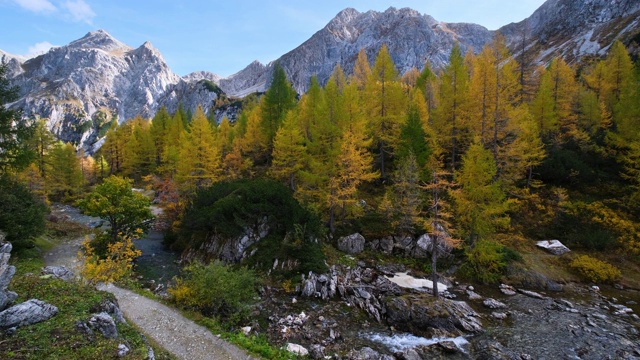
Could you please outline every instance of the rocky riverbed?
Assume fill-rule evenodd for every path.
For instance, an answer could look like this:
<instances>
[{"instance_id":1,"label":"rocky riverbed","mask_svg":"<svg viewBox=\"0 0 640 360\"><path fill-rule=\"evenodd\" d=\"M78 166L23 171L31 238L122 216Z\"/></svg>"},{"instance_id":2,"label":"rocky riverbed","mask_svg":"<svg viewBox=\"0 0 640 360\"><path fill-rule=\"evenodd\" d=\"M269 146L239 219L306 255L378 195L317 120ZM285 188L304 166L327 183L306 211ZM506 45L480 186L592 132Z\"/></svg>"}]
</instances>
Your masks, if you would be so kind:
<instances>
[{"instance_id":1,"label":"rocky riverbed","mask_svg":"<svg viewBox=\"0 0 640 360\"><path fill-rule=\"evenodd\" d=\"M605 296L599 288L566 284L561 292L546 293L508 286L475 288L471 285L451 283L443 300L435 301L427 289L401 289L385 281L385 275L398 269L391 267L359 266L354 268L332 269L331 273L319 276L307 276L296 293L288 294L272 289L263 293L262 311L268 314L268 334L272 342L284 344L293 343L308 349L312 357L318 359L328 356L345 359L634 359L640 359L640 319L635 312L636 301L628 300L638 294L632 289L614 289L619 297ZM252 331L266 331L256 324ZM314 282L313 291L308 287Z\"/></svg>"}]
</instances>

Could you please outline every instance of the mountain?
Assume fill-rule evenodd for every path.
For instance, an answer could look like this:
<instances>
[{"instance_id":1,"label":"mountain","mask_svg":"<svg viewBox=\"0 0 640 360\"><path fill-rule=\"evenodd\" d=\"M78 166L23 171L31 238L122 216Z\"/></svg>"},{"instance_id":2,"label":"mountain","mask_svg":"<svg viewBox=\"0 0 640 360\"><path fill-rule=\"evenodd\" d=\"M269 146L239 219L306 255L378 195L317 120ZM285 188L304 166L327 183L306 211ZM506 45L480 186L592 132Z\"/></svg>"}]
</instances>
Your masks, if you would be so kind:
<instances>
[{"instance_id":1,"label":"mountain","mask_svg":"<svg viewBox=\"0 0 640 360\"><path fill-rule=\"evenodd\" d=\"M172 113L181 102L191 112L200 104L209 112L217 98L231 96L239 97L267 90L276 62L283 67L295 89L301 93L307 89L310 77L316 75L320 83L324 84L338 63L348 75L352 70L358 51L363 48L372 63L382 44L386 44L398 70L402 73L414 67L421 69L428 60L436 68L446 65L453 44L458 41L463 52L470 48L477 52L498 32L504 35L514 55L526 57L533 64L545 63L555 56L562 55L572 62L587 56L603 55L615 39L620 39L635 52L640 42L640 0L548 0L528 18L493 31L476 24L440 22L415 10L390 8L383 12L370 11L362 13L350 8L343 10L323 28L302 44L273 62L264 65L256 61L232 76L223 78L206 71L196 72L181 78L172 72L157 49L147 42L135 49L118 41L103 30L92 32L80 39L31 59L26 59L0 51L0 58L9 64L8 78L21 89L21 98L10 106L23 108L26 116L39 116L47 119L49 128L61 139L79 144L90 152L100 145L97 141L114 119L121 122L139 115L149 119L163 104ZM235 105L228 109L216 110L216 117L233 116L239 110Z\"/></svg>"},{"instance_id":2,"label":"mountain","mask_svg":"<svg viewBox=\"0 0 640 360\"><path fill-rule=\"evenodd\" d=\"M210 103L218 96L202 82L208 75L203 75L194 82L185 81L171 71L159 51L148 42L135 49L116 40L104 30L97 30L65 46L53 48L45 54L22 62L16 58L11 59L12 84L20 86L21 99L12 106L22 107L26 116L47 118L47 125L58 138L80 144L90 151L93 144L114 118L123 121L139 115L147 118L152 117L161 105L165 105L172 111L177 108L179 99L185 99L187 106ZM19 64L20 71L15 69L16 60Z\"/></svg>"},{"instance_id":3,"label":"mountain","mask_svg":"<svg viewBox=\"0 0 640 360\"><path fill-rule=\"evenodd\" d=\"M506 36L510 43L512 52L516 55L522 48L522 39L525 38L527 51L535 55L535 62L542 63L550 61L552 57L562 56L569 61L575 61L587 56L604 55L608 49L615 40L620 40L624 43L635 48L630 50L637 52L637 45L640 41L640 0L548 0L528 18L520 22L507 25L498 30Z\"/></svg>"},{"instance_id":4,"label":"mountain","mask_svg":"<svg viewBox=\"0 0 640 360\"><path fill-rule=\"evenodd\" d=\"M453 44L457 41L464 53L470 46L477 53L498 32L504 35L513 54L517 55L522 52L522 42L525 41L525 50L534 63L543 63L558 55L566 56L569 61L592 55L602 55L617 38L628 44L633 42L640 43L640 0L548 0L528 18L518 23L509 24L493 32L477 24L439 22L428 15L422 15L414 10L390 8L384 12L369 11L364 13L349 8L342 11L322 29L298 47L266 66L255 62L228 79L221 80L220 85L227 94L242 96L248 91L264 91L267 87L274 64L279 63L285 70L295 89L301 93L307 89L310 77L315 74L322 85L338 63L347 74L352 70L359 49L365 49L370 62L374 61L377 52L383 43L387 44L390 53L399 71L403 73L413 67L421 69L428 60L436 68L446 64Z\"/></svg>"},{"instance_id":5,"label":"mountain","mask_svg":"<svg viewBox=\"0 0 640 360\"><path fill-rule=\"evenodd\" d=\"M384 12L369 11L362 14L351 7L342 11L322 29L298 47L266 66L256 62L227 79L221 80L220 86L228 95L241 96L249 91L264 91L267 87L275 63L279 63L285 70L294 87L299 93L303 93L308 87L310 77L315 74L321 84L326 82L337 64L341 66L345 72L350 73L360 49L365 49L369 60L373 61L382 44L387 44L390 53L399 71L403 73L413 67L421 69L428 60L435 67L445 65L455 41L459 42L463 52L469 47L478 50L493 37L493 33L480 25L472 24L454 24L439 22L429 15L423 15L414 10L406 8L398 10L392 7Z\"/></svg>"}]
</instances>

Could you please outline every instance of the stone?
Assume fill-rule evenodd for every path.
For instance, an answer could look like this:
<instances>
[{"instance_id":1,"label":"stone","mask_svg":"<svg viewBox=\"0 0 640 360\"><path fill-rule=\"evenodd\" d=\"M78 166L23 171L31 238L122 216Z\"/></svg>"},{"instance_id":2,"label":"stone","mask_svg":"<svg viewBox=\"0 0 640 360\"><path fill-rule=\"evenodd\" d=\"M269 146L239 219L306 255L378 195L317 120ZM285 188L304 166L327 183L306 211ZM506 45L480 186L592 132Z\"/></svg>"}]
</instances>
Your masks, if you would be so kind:
<instances>
[{"instance_id":1,"label":"stone","mask_svg":"<svg viewBox=\"0 0 640 360\"><path fill-rule=\"evenodd\" d=\"M518 289L518 292L522 293L522 294L533 298L542 299L547 299L547 297L543 296L543 295L536 292L522 289Z\"/></svg>"},{"instance_id":2,"label":"stone","mask_svg":"<svg viewBox=\"0 0 640 360\"><path fill-rule=\"evenodd\" d=\"M500 291L504 294L510 296L516 295L516 290L512 286L504 284L501 284L500 287Z\"/></svg>"},{"instance_id":3,"label":"stone","mask_svg":"<svg viewBox=\"0 0 640 360\"><path fill-rule=\"evenodd\" d=\"M115 321L117 323L126 323L124 316L116 301L112 301L107 299L103 299L98 305L93 307L91 310L94 313L100 313L105 312L111 316Z\"/></svg>"},{"instance_id":4,"label":"stone","mask_svg":"<svg viewBox=\"0 0 640 360\"><path fill-rule=\"evenodd\" d=\"M506 304L503 303L497 300L490 298L488 298L483 301L483 305L488 308L493 309L507 308Z\"/></svg>"},{"instance_id":5,"label":"stone","mask_svg":"<svg viewBox=\"0 0 640 360\"><path fill-rule=\"evenodd\" d=\"M44 321L49 319L58 313L58 308L37 299L31 299L27 301L13 306L1 312L0 313L0 329L7 329L13 327L18 327L25 326Z\"/></svg>"},{"instance_id":6,"label":"stone","mask_svg":"<svg viewBox=\"0 0 640 360\"><path fill-rule=\"evenodd\" d=\"M63 280L68 281L74 279L75 275L73 271L64 266L46 266L41 269L42 275L50 275L54 278Z\"/></svg>"},{"instance_id":7,"label":"stone","mask_svg":"<svg viewBox=\"0 0 640 360\"><path fill-rule=\"evenodd\" d=\"M353 255L361 253L364 249L366 241L362 235L358 233L355 233L348 236L342 237L338 239L338 249L349 254Z\"/></svg>"},{"instance_id":8,"label":"stone","mask_svg":"<svg viewBox=\"0 0 640 360\"><path fill-rule=\"evenodd\" d=\"M469 300L482 300L483 298L482 296L478 294L471 290L467 290L466 292L469 298Z\"/></svg>"},{"instance_id":9,"label":"stone","mask_svg":"<svg viewBox=\"0 0 640 360\"><path fill-rule=\"evenodd\" d=\"M119 344L118 347L117 352L117 356L119 357L123 357L127 355L129 353L130 349L124 344Z\"/></svg>"},{"instance_id":10,"label":"stone","mask_svg":"<svg viewBox=\"0 0 640 360\"><path fill-rule=\"evenodd\" d=\"M248 336L251 332L252 329L251 326L244 326L246 327L242 327L241 330L245 336Z\"/></svg>"},{"instance_id":11,"label":"stone","mask_svg":"<svg viewBox=\"0 0 640 360\"><path fill-rule=\"evenodd\" d=\"M106 312L101 313L92 315L88 322L89 327L94 330L97 330L107 338L117 338L118 334L115 322L113 318Z\"/></svg>"},{"instance_id":12,"label":"stone","mask_svg":"<svg viewBox=\"0 0 640 360\"><path fill-rule=\"evenodd\" d=\"M558 240L545 240L543 241L538 241L535 245L539 247L554 255L562 255L566 253L572 251L564 245Z\"/></svg>"},{"instance_id":13,"label":"stone","mask_svg":"<svg viewBox=\"0 0 640 360\"><path fill-rule=\"evenodd\" d=\"M310 348L309 353L310 357L315 360L318 360L326 358L325 357L324 350L325 352L325 347L319 344L312 344Z\"/></svg>"},{"instance_id":14,"label":"stone","mask_svg":"<svg viewBox=\"0 0 640 360\"><path fill-rule=\"evenodd\" d=\"M498 312L492 312L492 317L502 320L502 319L506 319L508 315L506 313Z\"/></svg>"},{"instance_id":15,"label":"stone","mask_svg":"<svg viewBox=\"0 0 640 360\"><path fill-rule=\"evenodd\" d=\"M349 360L396 360L393 356L381 354L374 350L368 347L365 347L359 350L352 350L342 359Z\"/></svg>"},{"instance_id":16,"label":"stone","mask_svg":"<svg viewBox=\"0 0 640 360\"><path fill-rule=\"evenodd\" d=\"M288 343L286 349L287 351L300 356L305 356L309 354L309 352L307 349L300 345L292 343Z\"/></svg>"}]
</instances>

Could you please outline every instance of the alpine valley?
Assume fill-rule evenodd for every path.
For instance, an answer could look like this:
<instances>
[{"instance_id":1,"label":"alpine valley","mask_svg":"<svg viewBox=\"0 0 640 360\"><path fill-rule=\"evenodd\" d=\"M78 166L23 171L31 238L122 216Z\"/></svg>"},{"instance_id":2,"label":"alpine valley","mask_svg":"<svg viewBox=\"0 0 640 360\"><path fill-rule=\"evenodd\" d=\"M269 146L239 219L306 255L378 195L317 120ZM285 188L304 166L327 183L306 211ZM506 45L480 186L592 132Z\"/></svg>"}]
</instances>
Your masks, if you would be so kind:
<instances>
[{"instance_id":1,"label":"alpine valley","mask_svg":"<svg viewBox=\"0 0 640 360\"><path fill-rule=\"evenodd\" d=\"M148 119L163 105L172 113L182 104L190 112L200 104L207 113L214 111L218 122L224 115L233 120L237 113L239 102L227 101L223 107L216 106L216 98L235 99L256 92L264 92L269 86L275 63L281 64L297 93L303 93L308 87L311 76L316 75L320 85L325 84L337 63L349 74L352 70L359 50L364 49L369 59L374 59L381 46L385 43L401 75L412 68L422 69L427 61L436 69L445 65L454 43L458 42L463 53L470 49L477 53L498 32L504 35L512 54L521 62L532 66L547 63L551 58L559 55L574 63L603 55L615 40L621 40L633 55L638 55L640 39L640 2L636 0L548 0L528 18L518 23L510 23L493 32L477 24L440 22L432 17L407 8L400 9L390 8L383 12L370 11L362 13L350 7L344 10L303 44L266 65L255 61L236 74L223 78L205 70L181 77L172 72L159 51L147 42L135 49L115 39L105 30L94 31L64 46L53 48L43 55L27 59L0 51L0 59L9 64L8 79L20 88L20 98L10 106L22 108L26 117L46 118L49 129L60 139L80 146L91 153L101 145L100 139L111 121L124 122L138 115Z\"/></svg>"}]
</instances>

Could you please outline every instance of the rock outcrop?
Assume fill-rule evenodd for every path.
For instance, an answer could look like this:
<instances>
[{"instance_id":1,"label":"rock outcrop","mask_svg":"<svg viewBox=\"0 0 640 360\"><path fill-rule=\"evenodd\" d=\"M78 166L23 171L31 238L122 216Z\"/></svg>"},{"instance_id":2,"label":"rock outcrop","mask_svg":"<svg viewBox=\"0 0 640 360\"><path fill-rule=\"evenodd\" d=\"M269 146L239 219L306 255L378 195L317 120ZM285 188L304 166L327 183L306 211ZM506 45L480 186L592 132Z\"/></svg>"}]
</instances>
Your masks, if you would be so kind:
<instances>
[{"instance_id":1,"label":"rock outcrop","mask_svg":"<svg viewBox=\"0 0 640 360\"><path fill-rule=\"evenodd\" d=\"M6 289L14 275L16 270L14 266L8 264L11 255L12 245L9 243L4 243L5 234L0 231L0 311L4 310L5 308L17 298L17 294Z\"/></svg>"},{"instance_id":2,"label":"rock outcrop","mask_svg":"<svg viewBox=\"0 0 640 360\"><path fill-rule=\"evenodd\" d=\"M49 319L58 313L58 308L37 299L31 299L27 301L11 307L1 312L0 313L0 329L5 330L33 324L44 321Z\"/></svg>"}]
</instances>

